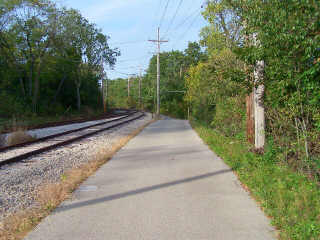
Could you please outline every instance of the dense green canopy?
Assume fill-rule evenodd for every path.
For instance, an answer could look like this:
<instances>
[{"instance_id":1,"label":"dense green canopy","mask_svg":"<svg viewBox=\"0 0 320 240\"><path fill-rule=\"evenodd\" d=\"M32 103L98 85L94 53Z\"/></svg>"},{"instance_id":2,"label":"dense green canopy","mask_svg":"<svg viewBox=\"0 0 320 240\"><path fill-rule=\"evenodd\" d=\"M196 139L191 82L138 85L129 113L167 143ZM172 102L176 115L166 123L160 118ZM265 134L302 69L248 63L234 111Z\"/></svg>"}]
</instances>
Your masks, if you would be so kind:
<instances>
[{"instance_id":1,"label":"dense green canopy","mask_svg":"<svg viewBox=\"0 0 320 240\"><path fill-rule=\"evenodd\" d=\"M57 7L53 2L44 0L22 0L18 1L6 0L0 7L0 115L7 116L23 114L30 112L39 113L61 112L68 108L81 109L81 103L88 106L95 107L101 103L99 82L104 78L103 64L113 66L119 53L117 49L110 48L108 44L109 37L103 34L95 25L90 23L76 10Z\"/></svg>"}]
</instances>

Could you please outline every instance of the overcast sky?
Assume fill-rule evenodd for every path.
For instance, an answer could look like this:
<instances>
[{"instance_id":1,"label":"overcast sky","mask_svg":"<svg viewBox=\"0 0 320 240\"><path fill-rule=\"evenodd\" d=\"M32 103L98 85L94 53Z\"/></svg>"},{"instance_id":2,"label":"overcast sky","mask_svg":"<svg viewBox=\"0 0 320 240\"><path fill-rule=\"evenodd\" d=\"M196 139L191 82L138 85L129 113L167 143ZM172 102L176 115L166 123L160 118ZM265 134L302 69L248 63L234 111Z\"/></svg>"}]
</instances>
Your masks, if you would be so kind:
<instances>
[{"instance_id":1,"label":"overcast sky","mask_svg":"<svg viewBox=\"0 0 320 240\"><path fill-rule=\"evenodd\" d=\"M78 10L91 22L96 24L106 35L110 36L109 45L113 48L117 47L121 50L121 55L118 59L113 72L111 69L107 69L108 78L114 79L118 77L126 78L126 74L135 74L139 73L140 65L143 70L147 69L150 58L155 53L156 49L155 43L148 42L148 39L157 39L157 27L160 26L160 37L170 41L161 45L161 51L183 50L187 47L188 41L198 41L201 28L207 25L201 14L202 7L204 0L93 0L59 0L61 4Z\"/></svg>"}]
</instances>

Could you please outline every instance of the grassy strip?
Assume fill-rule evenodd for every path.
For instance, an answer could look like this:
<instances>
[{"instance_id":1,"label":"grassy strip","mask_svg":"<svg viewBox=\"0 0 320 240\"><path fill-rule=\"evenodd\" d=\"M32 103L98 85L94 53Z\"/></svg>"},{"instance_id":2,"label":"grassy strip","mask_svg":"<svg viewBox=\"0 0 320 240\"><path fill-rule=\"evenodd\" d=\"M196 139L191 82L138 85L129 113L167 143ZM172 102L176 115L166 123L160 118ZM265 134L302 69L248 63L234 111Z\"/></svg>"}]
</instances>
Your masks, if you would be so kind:
<instances>
[{"instance_id":1,"label":"grassy strip","mask_svg":"<svg viewBox=\"0 0 320 240\"><path fill-rule=\"evenodd\" d=\"M24 238L28 232L35 228L37 224L39 224L42 219L46 217L58 206L65 200L69 198L74 190L84 181L99 169L104 164L110 160L114 154L118 151L130 140L142 131L147 126L156 120L155 119L139 128L129 135L121 139L117 144L113 145L111 150L107 150L102 148L96 156L90 162L70 170L61 176L61 181L57 183L46 184L39 189L36 193L36 198L39 204L39 207L22 211L7 218L0 225L0 240L19 240Z\"/></svg>"},{"instance_id":2,"label":"grassy strip","mask_svg":"<svg viewBox=\"0 0 320 240\"><path fill-rule=\"evenodd\" d=\"M272 224L279 230L279 239L298 239L313 240L320 239L320 190L316 182L313 182L303 175L292 171L286 166L282 166L275 162L275 158L271 150L267 151L264 156L257 155L248 151L247 145L238 140L225 137L213 130L194 122L192 125L199 135L209 146L213 150L236 172L240 180L248 189L253 197L259 202L261 207L267 215L271 217Z\"/></svg>"}]
</instances>

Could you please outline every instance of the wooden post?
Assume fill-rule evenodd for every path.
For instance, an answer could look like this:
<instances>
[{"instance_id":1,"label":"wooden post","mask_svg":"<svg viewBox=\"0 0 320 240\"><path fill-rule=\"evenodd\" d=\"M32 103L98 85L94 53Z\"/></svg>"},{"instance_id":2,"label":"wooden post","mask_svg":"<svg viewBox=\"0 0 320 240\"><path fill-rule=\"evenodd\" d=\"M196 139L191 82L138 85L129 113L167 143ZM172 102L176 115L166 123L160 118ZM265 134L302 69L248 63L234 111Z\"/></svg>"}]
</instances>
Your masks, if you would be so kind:
<instances>
[{"instance_id":1,"label":"wooden post","mask_svg":"<svg viewBox=\"0 0 320 240\"><path fill-rule=\"evenodd\" d=\"M247 109L246 113L247 119L246 118L247 128L247 141L252 144L254 144L254 117L253 112L254 114L253 107L253 92L246 97L246 109Z\"/></svg>"}]
</instances>

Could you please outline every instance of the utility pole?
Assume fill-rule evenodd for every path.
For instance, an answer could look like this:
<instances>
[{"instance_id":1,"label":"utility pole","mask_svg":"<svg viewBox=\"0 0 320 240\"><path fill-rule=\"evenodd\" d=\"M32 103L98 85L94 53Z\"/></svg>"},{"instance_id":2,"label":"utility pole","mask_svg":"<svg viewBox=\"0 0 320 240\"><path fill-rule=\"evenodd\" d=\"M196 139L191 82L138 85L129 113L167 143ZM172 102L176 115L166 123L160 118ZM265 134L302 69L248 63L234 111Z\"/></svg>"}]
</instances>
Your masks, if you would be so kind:
<instances>
[{"instance_id":1,"label":"utility pole","mask_svg":"<svg viewBox=\"0 0 320 240\"><path fill-rule=\"evenodd\" d=\"M158 26L158 36L157 40L150 40L148 41L157 43L158 47L157 60L157 108L156 115L159 116L160 114L160 44L165 42L169 42L166 40L160 40L160 29Z\"/></svg>"}]
</instances>

